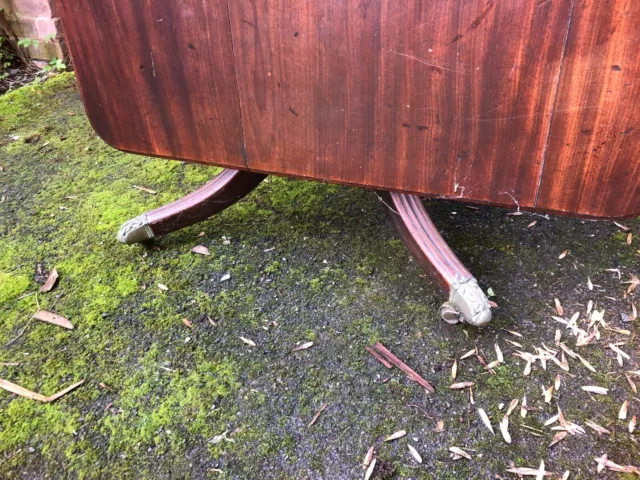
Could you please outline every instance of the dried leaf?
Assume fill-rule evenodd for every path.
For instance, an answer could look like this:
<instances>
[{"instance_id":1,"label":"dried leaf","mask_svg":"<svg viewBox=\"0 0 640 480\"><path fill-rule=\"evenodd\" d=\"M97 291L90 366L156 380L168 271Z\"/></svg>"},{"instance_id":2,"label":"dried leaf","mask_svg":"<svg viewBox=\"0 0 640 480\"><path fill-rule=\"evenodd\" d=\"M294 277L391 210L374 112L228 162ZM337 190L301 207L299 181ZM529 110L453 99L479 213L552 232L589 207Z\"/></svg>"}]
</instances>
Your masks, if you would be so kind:
<instances>
[{"instance_id":1,"label":"dried leaf","mask_svg":"<svg viewBox=\"0 0 640 480\"><path fill-rule=\"evenodd\" d=\"M50 312L42 310L38 310L33 316L34 319L42 321L49 323L68 329L74 329L73 325L65 318Z\"/></svg>"},{"instance_id":2,"label":"dried leaf","mask_svg":"<svg viewBox=\"0 0 640 480\"><path fill-rule=\"evenodd\" d=\"M630 232L627 236L627 237L626 241L627 245L631 245L633 240L633 234Z\"/></svg>"},{"instance_id":3,"label":"dried leaf","mask_svg":"<svg viewBox=\"0 0 640 480\"><path fill-rule=\"evenodd\" d=\"M518 404L518 399L513 399L510 403L510 404L505 415L508 417L514 411Z\"/></svg>"},{"instance_id":4,"label":"dried leaf","mask_svg":"<svg viewBox=\"0 0 640 480\"><path fill-rule=\"evenodd\" d=\"M601 426L590 420L586 420L585 423L588 427L596 431L599 435L606 434L611 434L611 432L605 428Z\"/></svg>"},{"instance_id":5,"label":"dried leaf","mask_svg":"<svg viewBox=\"0 0 640 480\"><path fill-rule=\"evenodd\" d=\"M618 227L624 231L629 231L629 228L626 226L615 221L612 222Z\"/></svg>"},{"instance_id":6,"label":"dried leaf","mask_svg":"<svg viewBox=\"0 0 640 480\"><path fill-rule=\"evenodd\" d=\"M371 477L375 468L376 463L377 459L374 458L371 462L368 468L365 473L364 480L370 480Z\"/></svg>"},{"instance_id":7,"label":"dried leaf","mask_svg":"<svg viewBox=\"0 0 640 480\"><path fill-rule=\"evenodd\" d=\"M521 404L520 414L521 418L525 418L528 412L527 406L527 402L526 395L524 395Z\"/></svg>"},{"instance_id":8,"label":"dried leaf","mask_svg":"<svg viewBox=\"0 0 640 480\"><path fill-rule=\"evenodd\" d=\"M54 401L73 390L84 383L84 379L51 396L45 396L27 389L18 385L3 379L0 379L0 388L1 388L15 394L29 399L36 400L46 403L49 403Z\"/></svg>"},{"instance_id":9,"label":"dried leaf","mask_svg":"<svg viewBox=\"0 0 640 480\"><path fill-rule=\"evenodd\" d=\"M50 272L48 277L46 281L42 286L39 291L43 293L49 292L55 285L59 277L56 268L53 268Z\"/></svg>"},{"instance_id":10,"label":"dried leaf","mask_svg":"<svg viewBox=\"0 0 640 480\"><path fill-rule=\"evenodd\" d=\"M558 431L555 435L552 441L549 446L550 447L551 447L558 443L562 440L567 436L567 432L565 431Z\"/></svg>"},{"instance_id":11,"label":"dried leaf","mask_svg":"<svg viewBox=\"0 0 640 480\"><path fill-rule=\"evenodd\" d=\"M458 382L460 383L455 383L451 385L450 384L450 389L455 390L463 389L466 388L474 386L476 384L473 382Z\"/></svg>"},{"instance_id":12,"label":"dried leaf","mask_svg":"<svg viewBox=\"0 0 640 480\"><path fill-rule=\"evenodd\" d=\"M155 195L158 193L155 191L141 186L133 185L133 188L140 190L153 195Z\"/></svg>"},{"instance_id":13,"label":"dried leaf","mask_svg":"<svg viewBox=\"0 0 640 480\"><path fill-rule=\"evenodd\" d=\"M166 285L159 283L158 285L157 283L158 288L163 291L168 291L169 289Z\"/></svg>"},{"instance_id":14,"label":"dried leaf","mask_svg":"<svg viewBox=\"0 0 640 480\"><path fill-rule=\"evenodd\" d=\"M307 349L313 346L315 344L311 341L310 341L295 347L292 351L294 352Z\"/></svg>"},{"instance_id":15,"label":"dried leaf","mask_svg":"<svg viewBox=\"0 0 640 480\"><path fill-rule=\"evenodd\" d=\"M518 332L510 330L505 330L506 332L511 334L512 335L522 338L524 336Z\"/></svg>"},{"instance_id":16,"label":"dried leaf","mask_svg":"<svg viewBox=\"0 0 640 480\"><path fill-rule=\"evenodd\" d=\"M529 229L533 227L537 224L537 221L534 221L532 222L527 225L528 230Z\"/></svg>"},{"instance_id":17,"label":"dried leaf","mask_svg":"<svg viewBox=\"0 0 640 480\"><path fill-rule=\"evenodd\" d=\"M434 428L434 432L439 433L443 432L444 430L444 421L442 420L437 420L436 425Z\"/></svg>"},{"instance_id":18,"label":"dried leaf","mask_svg":"<svg viewBox=\"0 0 640 480\"><path fill-rule=\"evenodd\" d=\"M625 420L627 418L628 406L628 400L625 400L621 406L621 407L618 414L618 419L623 420Z\"/></svg>"},{"instance_id":19,"label":"dried leaf","mask_svg":"<svg viewBox=\"0 0 640 480\"><path fill-rule=\"evenodd\" d=\"M491 433L495 435L495 433L488 416L485 411L482 408L478 408L478 413L481 419L484 424L491 432Z\"/></svg>"},{"instance_id":20,"label":"dried leaf","mask_svg":"<svg viewBox=\"0 0 640 480\"><path fill-rule=\"evenodd\" d=\"M209 249L205 246L201 245L197 245L191 249L191 252L203 255L210 255Z\"/></svg>"},{"instance_id":21,"label":"dried leaf","mask_svg":"<svg viewBox=\"0 0 640 480\"><path fill-rule=\"evenodd\" d=\"M554 301L556 310L559 316L563 317L564 315L564 310L559 299L555 297Z\"/></svg>"},{"instance_id":22,"label":"dried leaf","mask_svg":"<svg viewBox=\"0 0 640 480\"><path fill-rule=\"evenodd\" d=\"M568 253L568 250L564 250L559 256L558 259L560 259L560 260L566 257Z\"/></svg>"},{"instance_id":23,"label":"dried leaf","mask_svg":"<svg viewBox=\"0 0 640 480\"><path fill-rule=\"evenodd\" d=\"M637 418L634 414L630 421L628 427L629 433L633 433L635 431L637 423Z\"/></svg>"},{"instance_id":24,"label":"dried leaf","mask_svg":"<svg viewBox=\"0 0 640 480\"><path fill-rule=\"evenodd\" d=\"M240 336L239 338L245 343L250 346L255 347L256 347L256 343L253 341L247 338Z\"/></svg>"},{"instance_id":25,"label":"dried leaf","mask_svg":"<svg viewBox=\"0 0 640 480\"><path fill-rule=\"evenodd\" d=\"M410 453L416 461L420 464L424 463L423 462L422 458L415 448L413 446L409 445L408 444L408 449Z\"/></svg>"},{"instance_id":26,"label":"dried leaf","mask_svg":"<svg viewBox=\"0 0 640 480\"><path fill-rule=\"evenodd\" d=\"M387 442L395 440L405 436L407 432L404 430L400 430L396 432L395 432L387 437L386 437L384 441Z\"/></svg>"},{"instance_id":27,"label":"dried leaf","mask_svg":"<svg viewBox=\"0 0 640 480\"><path fill-rule=\"evenodd\" d=\"M504 363L504 357L502 352L498 344L496 343L494 346L496 353L498 362L503 363Z\"/></svg>"},{"instance_id":28,"label":"dried leaf","mask_svg":"<svg viewBox=\"0 0 640 480\"><path fill-rule=\"evenodd\" d=\"M593 290L594 286L589 276L588 279L587 285L589 290Z\"/></svg>"},{"instance_id":29,"label":"dried leaf","mask_svg":"<svg viewBox=\"0 0 640 480\"><path fill-rule=\"evenodd\" d=\"M592 393L603 395L607 395L609 390L603 387L595 386L581 386L582 390Z\"/></svg>"},{"instance_id":30,"label":"dried leaf","mask_svg":"<svg viewBox=\"0 0 640 480\"><path fill-rule=\"evenodd\" d=\"M511 436L508 430L509 422L508 417L504 416L502 420L500 421L499 425L501 433L506 443L511 444L512 440Z\"/></svg>"},{"instance_id":31,"label":"dried leaf","mask_svg":"<svg viewBox=\"0 0 640 480\"><path fill-rule=\"evenodd\" d=\"M558 391L561 385L561 379L560 375L557 375L554 382L554 388L557 392Z\"/></svg>"},{"instance_id":32,"label":"dried leaf","mask_svg":"<svg viewBox=\"0 0 640 480\"><path fill-rule=\"evenodd\" d=\"M625 376L633 392L637 394L637 387L635 383L629 374L625 373Z\"/></svg>"},{"instance_id":33,"label":"dried leaf","mask_svg":"<svg viewBox=\"0 0 640 480\"><path fill-rule=\"evenodd\" d=\"M457 375L457 359L454 359L453 366L452 364L451 374L452 380L455 380Z\"/></svg>"},{"instance_id":34,"label":"dried leaf","mask_svg":"<svg viewBox=\"0 0 640 480\"><path fill-rule=\"evenodd\" d=\"M462 360L467 358L473 355L477 354L477 349L472 349L460 357L460 360Z\"/></svg>"},{"instance_id":35,"label":"dried leaf","mask_svg":"<svg viewBox=\"0 0 640 480\"><path fill-rule=\"evenodd\" d=\"M630 356L626 353L620 349L615 345L611 343L608 344L608 345L610 349L622 357L628 360L630 360Z\"/></svg>"},{"instance_id":36,"label":"dried leaf","mask_svg":"<svg viewBox=\"0 0 640 480\"><path fill-rule=\"evenodd\" d=\"M308 425L308 427L311 427L318 419L324 410L327 408L328 404L329 403L324 403L321 407L316 413Z\"/></svg>"},{"instance_id":37,"label":"dried leaf","mask_svg":"<svg viewBox=\"0 0 640 480\"><path fill-rule=\"evenodd\" d=\"M555 473L546 471L545 468L544 461L541 461L540 467L537 469L529 468L525 467L508 469L507 471L514 474L522 476L532 476L537 477L537 479L543 478L545 476L551 476Z\"/></svg>"},{"instance_id":38,"label":"dried leaf","mask_svg":"<svg viewBox=\"0 0 640 480\"><path fill-rule=\"evenodd\" d=\"M367 453L364 458L362 466L364 470L365 469L369 466L374 457L375 453L374 446L371 446L367 452Z\"/></svg>"},{"instance_id":39,"label":"dried leaf","mask_svg":"<svg viewBox=\"0 0 640 480\"><path fill-rule=\"evenodd\" d=\"M182 320L185 325L189 328L193 328L192 323L187 318L183 318Z\"/></svg>"},{"instance_id":40,"label":"dried leaf","mask_svg":"<svg viewBox=\"0 0 640 480\"><path fill-rule=\"evenodd\" d=\"M554 388L554 386L553 385L548 388L549 389L544 389L544 387L542 387L543 395L545 403L550 403L551 401Z\"/></svg>"},{"instance_id":41,"label":"dried leaf","mask_svg":"<svg viewBox=\"0 0 640 480\"><path fill-rule=\"evenodd\" d=\"M458 447L452 446L453 447L449 447L449 451L454 454L456 458L465 458L469 460L473 459L472 458L468 453Z\"/></svg>"}]
</instances>

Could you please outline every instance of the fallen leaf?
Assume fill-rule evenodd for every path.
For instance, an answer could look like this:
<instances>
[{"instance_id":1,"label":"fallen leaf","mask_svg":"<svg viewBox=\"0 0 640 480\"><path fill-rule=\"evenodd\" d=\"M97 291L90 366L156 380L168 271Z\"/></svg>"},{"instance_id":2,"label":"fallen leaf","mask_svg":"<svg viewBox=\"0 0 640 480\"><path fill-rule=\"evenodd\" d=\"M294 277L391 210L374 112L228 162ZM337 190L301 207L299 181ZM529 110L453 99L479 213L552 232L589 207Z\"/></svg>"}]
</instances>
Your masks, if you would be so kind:
<instances>
[{"instance_id":1,"label":"fallen leaf","mask_svg":"<svg viewBox=\"0 0 640 480\"><path fill-rule=\"evenodd\" d=\"M460 357L460 360L462 360L477 354L477 349L472 349Z\"/></svg>"},{"instance_id":2,"label":"fallen leaf","mask_svg":"<svg viewBox=\"0 0 640 480\"><path fill-rule=\"evenodd\" d=\"M140 190L153 195L155 195L158 193L155 191L141 186L133 185L133 188Z\"/></svg>"},{"instance_id":3,"label":"fallen leaf","mask_svg":"<svg viewBox=\"0 0 640 480\"><path fill-rule=\"evenodd\" d=\"M169 289L166 285L159 283L157 285L160 290L164 291L168 291Z\"/></svg>"},{"instance_id":4,"label":"fallen leaf","mask_svg":"<svg viewBox=\"0 0 640 480\"><path fill-rule=\"evenodd\" d=\"M533 227L537 224L537 221L534 221L532 222L527 225L528 230L529 229Z\"/></svg>"},{"instance_id":5,"label":"fallen leaf","mask_svg":"<svg viewBox=\"0 0 640 480\"><path fill-rule=\"evenodd\" d=\"M457 375L457 359L454 359L454 362L452 366L451 373L452 380L455 380Z\"/></svg>"},{"instance_id":6,"label":"fallen leaf","mask_svg":"<svg viewBox=\"0 0 640 480\"><path fill-rule=\"evenodd\" d=\"M496 353L498 362L503 363L504 363L504 359L503 354L498 344L496 343L494 346Z\"/></svg>"},{"instance_id":7,"label":"fallen leaf","mask_svg":"<svg viewBox=\"0 0 640 480\"><path fill-rule=\"evenodd\" d=\"M586 420L585 423L588 427L596 431L599 435L606 434L611 434L611 432L605 428L601 426L590 420Z\"/></svg>"},{"instance_id":8,"label":"fallen leaf","mask_svg":"<svg viewBox=\"0 0 640 480\"><path fill-rule=\"evenodd\" d=\"M613 223L617 226L624 231L629 231L629 228L626 226L615 221Z\"/></svg>"},{"instance_id":9,"label":"fallen leaf","mask_svg":"<svg viewBox=\"0 0 640 480\"><path fill-rule=\"evenodd\" d=\"M314 342L310 341L295 347L292 351L294 351L293 352L307 349L313 346Z\"/></svg>"},{"instance_id":10,"label":"fallen leaf","mask_svg":"<svg viewBox=\"0 0 640 480\"><path fill-rule=\"evenodd\" d=\"M631 284L630 285L627 290L628 294L635 290L640 283L640 279L635 275L631 275L630 277L631 277L629 281L623 282L621 283L629 284Z\"/></svg>"},{"instance_id":11,"label":"fallen leaf","mask_svg":"<svg viewBox=\"0 0 640 480\"><path fill-rule=\"evenodd\" d=\"M487 296L490 297L494 297L495 295L495 294L492 288L490 286L487 290Z\"/></svg>"},{"instance_id":12,"label":"fallen leaf","mask_svg":"<svg viewBox=\"0 0 640 480\"><path fill-rule=\"evenodd\" d=\"M456 459L459 458L467 458L465 459L471 460L472 458L468 453L458 447L452 446L454 447L449 447L449 451L454 454Z\"/></svg>"},{"instance_id":13,"label":"fallen leaf","mask_svg":"<svg viewBox=\"0 0 640 480\"><path fill-rule=\"evenodd\" d=\"M327 408L328 404L329 403L324 403L314 416L308 425L308 427L311 427L318 419L324 410Z\"/></svg>"},{"instance_id":14,"label":"fallen leaf","mask_svg":"<svg viewBox=\"0 0 640 480\"><path fill-rule=\"evenodd\" d=\"M521 418L525 418L528 412L527 406L527 402L526 395L524 395L521 404L520 414Z\"/></svg>"},{"instance_id":15,"label":"fallen leaf","mask_svg":"<svg viewBox=\"0 0 640 480\"><path fill-rule=\"evenodd\" d=\"M29 399L36 400L46 403L49 403L54 401L73 390L84 383L84 379L51 396L45 396L27 389L18 385L3 379L0 379L0 388L1 388L15 394Z\"/></svg>"},{"instance_id":16,"label":"fallen leaf","mask_svg":"<svg viewBox=\"0 0 640 480\"><path fill-rule=\"evenodd\" d=\"M256 347L256 343L253 341L247 338L240 336L239 338L245 343L248 345L253 346L251 347Z\"/></svg>"},{"instance_id":17,"label":"fallen leaf","mask_svg":"<svg viewBox=\"0 0 640 480\"><path fill-rule=\"evenodd\" d=\"M637 418L634 414L630 421L628 427L629 433L633 433L635 430L637 423Z\"/></svg>"},{"instance_id":18,"label":"fallen leaf","mask_svg":"<svg viewBox=\"0 0 640 480\"><path fill-rule=\"evenodd\" d=\"M627 245L631 245L633 240L633 235L632 233L628 233L626 241Z\"/></svg>"},{"instance_id":19,"label":"fallen leaf","mask_svg":"<svg viewBox=\"0 0 640 480\"><path fill-rule=\"evenodd\" d=\"M387 442L395 440L405 436L407 432L404 430L400 430L396 432L395 432L384 439L385 442Z\"/></svg>"},{"instance_id":20,"label":"fallen leaf","mask_svg":"<svg viewBox=\"0 0 640 480\"><path fill-rule=\"evenodd\" d=\"M544 399L545 403L550 403L551 401L554 388L553 384L552 386L545 390L544 387L542 387Z\"/></svg>"},{"instance_id":21,"label":"fallen leaf","mask_svg":"<svg viewBox=\"0 0 640 480\"><path fill-rule=\"evenodd\" d=\"M559 299L555 298L554 301L556 310L559 316L564 316L564 310Z\"/></svg>"},{"instance_id":22,"label":"fallen leaf","mask_svg":"<svg viewBox=\"0 0 640 480\"><path fill-rule=\"evenodd\" d=\"M187 318L183 318L182 320L185 325L189 328L192 328L192 322L190 322Z\"/></svg>"},{"instance_id":23,"label":"fallen leaf","mask_svg":"<svg viewBox=\"0 0 640 480\"><path fill-rule=\"evenodd\" d=\"M434 432L439 433L443 432L444 430L444 421L442 420L437 420L436 424L434 428Z\"/></svg>"},{"instance_id":24,"label":"fallen leaf","mask_svg":"<svg viewBox=\"0 0 640 480\"><path fill-rule=\"evenodd\" d=\"M568 250L564 250L559 256L558 259L560 259L560 260L566 257L568 253Z\"/></svg>"},{"instance_id":25,"label":"fallen leaf","mask_svg":"<svg viewBox=\"0 0 640 480\"><path fill-rule=\"evenodd\" d=\"M549 446L550 447L551 447L563 440L567 435L567 432L565 431L560 431L556 433Z\"/></svg>"},{"instance_id":26,"label":"fallen leaf","mask_svg":"<svg viewBox=\"0 0 640 480\"><path fill-rule=\"evenodd\" d=\"M365 469L369 466L374 457L375 453L374 446L371 446L367 452L367 453L364 458L362 466L364 470Z\"/></svg>"},{"instance_id":27,"label":"fallen leaf","mask_svg":"<svg viewBox=\"0 0 640 480\"><path fill-rule=\"evenodd\" d=\"M637 394L637 387L635 383L629 374L625 373L625 376L633 392Z\"/></svg>"},{"instance_id":28,"label":"fallen leaf","mask_svg":"<svg viewBox=\"0 0 640 480\"><path fill-rule=\"evenodd\" d=\"M460 383L455 383L451 385L450 384L450 389L455 390L462 389L474 386L476 384L473 382L458 382Z\"/></svg>"},{"instance_id":29,"label":"fallen leaf","mask_svg":"<svg viewBox=\"0 0 640 480\"><path fill-rule=\"evenodd\" d=\"M370 480L371 477L375 468L376 462L377 461L374 457L365 473L364 480Z\"/></svg>"},{"instance_id":30,"label":"fallen leaf","mask_svg":"<svg viewBox=\"0 0 640 480\"><path fill-rule=\"evenodd\" d=\"M197 245L191 249L191 252L203 255L210 255L209 249L205 246L201 245Z\"/></svg>"},{"instance_id":31,"label":"fallen leaf","mask_svg":"<svg viewBox=\"0 0 640 480\"><path fill-rule=\"evenodd\" d=\"M48 292L53 289L58 279L58 275L57 270L56 268L53 268L50 272L48 277L46 281L42 286L39 291L42 293L44 293Z\"/></svg>"},{"instance_id":32,"label":"fallen leaf","mask_svg":"<svg viewBox=\"0 0 640 480\"><path fill-rule=\"evenodd\" d=\"M511 436L508 430L509 422L508 417L504 416L502 420L500 421L499 425L501 433L505 441L509 444L511 444L512 440Z\"/></svg>"},{"instance_id":33,"label":"fallen leaf","mask_svg":"<svg viewBox=\"0 0 640 480\"><path fill-rule=\"evenodd\" d=\"M481 408L478 408L478 413L482 421L485 425L491 432L491 433L495 435L495 433L492 426L489 418L485 411Z\"/></svg>"},{"instance_id":34,"label":"fallen leaf","mask_svg":"<svg viewBox=\"0 0 640 480\"><path fill-rule=\"evenodd\" d=\"M589 290L593 290L594 286L589 276L588 279L587 285Z\"/></svg>"},{"instance_id":35,"label":"fallen leaf","mask_svg":"<svg viewBox=\"0 0 640 480\"><path fill-rule=\"evenodd\" d=\"M540 468L536 469L526 467L516 468L512 468L507 470L508 472L523 476L532 476L540 478L553 475L553 472L549 472L545 470L544 461L541 461Z\"/></svg>"},{"instance_id":36,"label":"fallen leaf","mask_svg":"<svg viewBox=\"0 0 640 480\"><path fill-rule=\"evenodd\" d=\"M513 399L510 403L510 404L505 415L508 417L509 416L510 416L513 411L517 407L518 403L518 399Z\"/></svg>"},{"instance_id":37,"label":"fallen leaf","mask_svg":"<svg viewBox=\"0 0 640 480\"><path fill-rule=\"evenodd\" d=\"M68 329L74 329L73 325L65 318L50 312L42 310L38 310L33 316L34 319L42 321L49 323Z\"/></svg>"},{"instance_id":38,"label":"fallen leaf","mask_svg":"<svg viewBox=\"0 0 640 480\"><path fill-rule=\"evenodd\" d=\"M595 386L581 386L582 390L592 393L603 395L607 395L609 390L603 387Z\"/></svg>"},{"instance_id":39,"label":"fallen leaf","mask_svg":"<svg viewBox=\"0 0 640 480\"><path fill-rule=\"evenodd\" d=\"M618 414L618 419L623 420L625 420L627 417L628 405L628 400L625 400L621 406L621 407Z\"/></svg>"},{"instance_id":40,"label":"fallen leaf","mask_svg":"<svg viewBox=\"0 0 640 480\"><path fill-rule=\"evenodd\" d=\"M220 282L228 281L231 277L231 275L230 273L226 273L220 278Z\"/></svg>"},{"instance_id":41,"label":"fallen leaf","mask_svg":"<svg viewBox=\"0 0 640 480\"><path fill-rule=\"evenodd\" d=\"M413 446L409 445L408 444L408 449L410 453L416 461L420 464L424 463L423 462L422 458L415 448Z\"/></svg>"}]
</instances>

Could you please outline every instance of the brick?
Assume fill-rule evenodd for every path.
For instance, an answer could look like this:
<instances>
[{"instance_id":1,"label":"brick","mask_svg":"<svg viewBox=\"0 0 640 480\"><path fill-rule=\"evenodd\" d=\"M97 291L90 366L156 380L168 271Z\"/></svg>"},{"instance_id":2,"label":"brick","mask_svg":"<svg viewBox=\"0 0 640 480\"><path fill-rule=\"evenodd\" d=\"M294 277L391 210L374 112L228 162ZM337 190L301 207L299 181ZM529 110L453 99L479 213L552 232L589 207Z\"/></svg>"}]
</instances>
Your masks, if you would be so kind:
<instances>
[{"instance_id":1,"label":"brick","mask_svg":"<svg viewBox=\"0 0 640 480\"><path fill-rule=\"evenodd\" d=\"M52 7L50 0L14 0L12 3L12 9L18 14L22 16L35 18L42 17L50 17L55 16L55 7Z\"/></svg>"},{"instance_id":2,"label":"brick","mask_svg":"<svg viewBox=\"0 0 640 480\"><path fill-rule=\"evenodd\" d=\"M55 37L58 32L56 26L55 20L50 17L46 18L37 18L36 21L37 38L43 39L48 36L52 35Z\"/></svg>"}]
</instances>

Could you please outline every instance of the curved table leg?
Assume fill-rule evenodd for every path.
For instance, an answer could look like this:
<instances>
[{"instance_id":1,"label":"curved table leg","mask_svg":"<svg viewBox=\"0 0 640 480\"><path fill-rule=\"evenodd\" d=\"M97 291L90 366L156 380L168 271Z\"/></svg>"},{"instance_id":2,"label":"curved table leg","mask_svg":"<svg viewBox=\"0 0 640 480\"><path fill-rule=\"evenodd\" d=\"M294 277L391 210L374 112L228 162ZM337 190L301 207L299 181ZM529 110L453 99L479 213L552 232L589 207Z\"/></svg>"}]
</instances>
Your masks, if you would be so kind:
<instances>
[{"instance_id":1,"label":"curved table leg","mask_svg":"<svg viewBox=\"0 0 640 480\"><path fill-rule=\"evenodd\" d=\"M400 193L379 192L386 203L391 217L399 233L420 266L444 287L450 298L440 309L441 316L447 323L457 323L461 321L476 326L486 325L491 319L491 311L488 299L473 276L460 261L444 240L431 220L418 196Z\"/></svg>"},{"instance_id":2,"label":"curved table leg","mask_svg":"<svg viewBox=\"0 0 640 480\"><path fill-rule=\"evenodd\" d=\"M239 200L255 188L267 175L243 171L224 169L218 176L199 189L171 203L145 213L126 222L122 226L118 234L118 240L123 243L130 244L142 242L189 226L204 220L225 209Z\"/></svg>"}]
</instances>

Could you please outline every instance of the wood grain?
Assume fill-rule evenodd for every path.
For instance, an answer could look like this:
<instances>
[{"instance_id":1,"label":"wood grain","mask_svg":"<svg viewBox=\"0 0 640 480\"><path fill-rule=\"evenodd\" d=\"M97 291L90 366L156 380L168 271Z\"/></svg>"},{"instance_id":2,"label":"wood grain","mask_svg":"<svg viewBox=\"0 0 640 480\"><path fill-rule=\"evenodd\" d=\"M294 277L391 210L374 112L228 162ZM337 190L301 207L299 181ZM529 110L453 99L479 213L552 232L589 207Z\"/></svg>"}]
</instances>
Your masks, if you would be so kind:
<instances>
[{"instance_id":1,"label":"wood grain","mask_svg":"<svg viewBox=\"0 0 640 480\"><path fill-rule=\"evenodd\" d=\"M239 105L226 0L183 0L179 2L168 0L58 0L58 7L88 116L96 132L108 143L122 150L145 154L234 167L246 167Z\"/></svg>"},{"instance_id":2,"label":"wood grain","mask_svg":"<svg viewBox=\"0 0 640 480\"><path fill-rule=\"evenodd\" d=\"M440 1L346 0L188 0L59 0L59 8L89 118L97 132L110 144L127 151L267 173L529 209L599 217L617 217L640 213L640 197L635 181L640 165L640 27L640 2L629 0L586 2L579 0L444 0Z\"/></svg>"},{"instance_id":3,"label":"wood grain","mask_svg":"<svg viewBox=\"0 0 640 480\"><path fill-rule=\"evenodd\" d=\"M533 206L542 162L570 10L570 2L554 1L539 7L533 2L459 1L436 2L379 0L361 1L241 0L229 3L250 169L262 171L502 204Z\"/></svg>"},{"instance_id":4,"label":"wood grain","mask_svg":"<svg viewBox=\"0 0 640 480\"><path fill-rule=\"evenodd\" d=\"M549 141L548 151L541 182L536 208L563 213L578 213L588 216L625 216L640 213L640 3L636 0L620 0L604 2L575 2Z\"/></svg>"}]
</instances>

